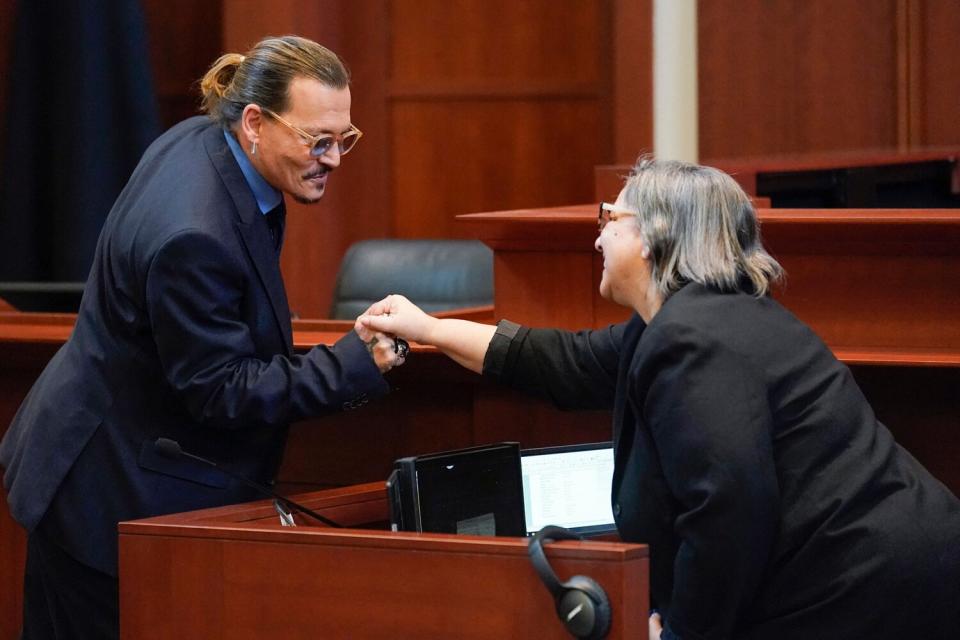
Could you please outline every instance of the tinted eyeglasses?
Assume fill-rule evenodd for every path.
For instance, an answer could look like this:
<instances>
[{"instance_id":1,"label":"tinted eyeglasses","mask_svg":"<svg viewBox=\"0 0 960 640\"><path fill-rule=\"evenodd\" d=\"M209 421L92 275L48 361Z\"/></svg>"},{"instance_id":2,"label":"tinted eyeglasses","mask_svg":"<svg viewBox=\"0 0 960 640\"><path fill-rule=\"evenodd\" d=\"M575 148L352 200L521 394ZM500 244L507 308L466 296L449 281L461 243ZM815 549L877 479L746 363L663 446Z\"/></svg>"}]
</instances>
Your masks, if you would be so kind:
<instances>
[{"instance_id":1,"label":"tinted eyeglasses","mask_svg":"<svg viewBox=\"0 0 960 640\"><path fill-rule=\"evenodd\" d=\"M603 230L607 223L614 221L623 216L635 216L639 215L637 212L622 208L606 202L601 202L599 206L598 221L599 232Z\"/></svg>"},{"instance_id":2,"label":"tinted eyeglasses","mask_svg":"<svg viewBox=\"0 0 960 640\"><path fill-rule=\"evenodd\" d=\"M337 135L326 133L314 136L297 127L266 107L261 107L261 110L300 136L303 143L310 148L310 156L319 157L325 154L336 142L341 156L349 153L363 134L358 128L351 124L349 130L341 134Z\"/></svg>"}]
</instances>

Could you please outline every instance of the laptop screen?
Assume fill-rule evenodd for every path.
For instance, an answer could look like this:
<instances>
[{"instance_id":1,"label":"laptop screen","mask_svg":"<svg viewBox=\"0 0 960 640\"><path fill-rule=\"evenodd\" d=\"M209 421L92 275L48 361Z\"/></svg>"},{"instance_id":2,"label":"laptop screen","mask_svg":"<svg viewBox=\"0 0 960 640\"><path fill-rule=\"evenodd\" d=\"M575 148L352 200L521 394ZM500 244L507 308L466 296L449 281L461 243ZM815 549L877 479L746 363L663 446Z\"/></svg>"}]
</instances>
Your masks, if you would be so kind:
<instances>
[{"instance_id":1,"label":"laptop screen","mask_svg":"<svg viewBox=\"0 0 960 640\"><path fill-rule=\"evenodd\" d=\"M527 534L532 535L546 525L558 525L582 534L608 533L616 530L611 505L611 492L614 458L611 441L598 443L521 450L521 466Z\"/></svg>"}]
</instances>

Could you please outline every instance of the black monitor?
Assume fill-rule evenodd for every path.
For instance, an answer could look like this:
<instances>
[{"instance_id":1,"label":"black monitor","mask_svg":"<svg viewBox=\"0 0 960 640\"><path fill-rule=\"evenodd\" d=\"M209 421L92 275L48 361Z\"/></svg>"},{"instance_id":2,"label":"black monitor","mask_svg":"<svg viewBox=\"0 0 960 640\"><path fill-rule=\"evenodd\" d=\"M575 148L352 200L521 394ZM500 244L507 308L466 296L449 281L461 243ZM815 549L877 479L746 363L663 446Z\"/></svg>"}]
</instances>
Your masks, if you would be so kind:
<instances>
[{"instance_id":1,"label":"black monitor","mask_svg":"<svg viewBox=\"0 0 960 640\"><path fill-rule=\"evenodd\" d=\"M396 530L482 535L521 536L526 534L524 515L519 443L508 442L404 458L396 461L394 471L387 483L391 512L391 527Z\"/></svg>"}]
</instances>

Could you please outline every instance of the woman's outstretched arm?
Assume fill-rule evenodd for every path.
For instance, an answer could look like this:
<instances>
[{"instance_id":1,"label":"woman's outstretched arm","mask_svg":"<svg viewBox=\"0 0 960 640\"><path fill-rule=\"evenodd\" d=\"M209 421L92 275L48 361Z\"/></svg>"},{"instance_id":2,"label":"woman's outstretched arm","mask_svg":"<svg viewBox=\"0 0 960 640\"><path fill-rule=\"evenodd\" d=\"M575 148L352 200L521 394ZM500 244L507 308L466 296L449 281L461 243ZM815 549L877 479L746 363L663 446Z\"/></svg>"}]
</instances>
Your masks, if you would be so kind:
<instances>
[{"instance_id":1,"label":"woman's outstretched arm","mask_svg":"<svg viewBox=\"0 0 960 640\"><path fill-rule=\"evenodd\" d=\"M369 329L389 334L422 344L433 345L461 365L477 373L482 372L485 355L497 326L456 319L439 319L428 315L402 295L393 294L374 304L359 318L359 322Z\"/></svg>"}]
</instances>

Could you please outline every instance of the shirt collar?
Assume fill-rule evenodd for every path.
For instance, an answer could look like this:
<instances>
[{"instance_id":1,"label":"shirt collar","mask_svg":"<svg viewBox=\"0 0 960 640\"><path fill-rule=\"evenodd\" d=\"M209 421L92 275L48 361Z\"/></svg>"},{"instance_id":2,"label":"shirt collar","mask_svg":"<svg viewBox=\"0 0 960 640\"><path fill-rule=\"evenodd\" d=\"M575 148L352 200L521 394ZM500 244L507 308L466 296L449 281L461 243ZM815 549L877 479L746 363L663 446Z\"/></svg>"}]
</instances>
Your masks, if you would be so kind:
<instances>
[{"instance_id":1,"label":"shirt collar","mask_svg":"<svg viewBox=\"0 0 960 640\"><path fill-rule=\"evenodd\" d=\"M228 130L224 129L223 134L257 202L260 213L265 214L272 210L282 202L282 193L270 185L257 171L252 165L238 142Z\"/></svg>"}]
</instances>

